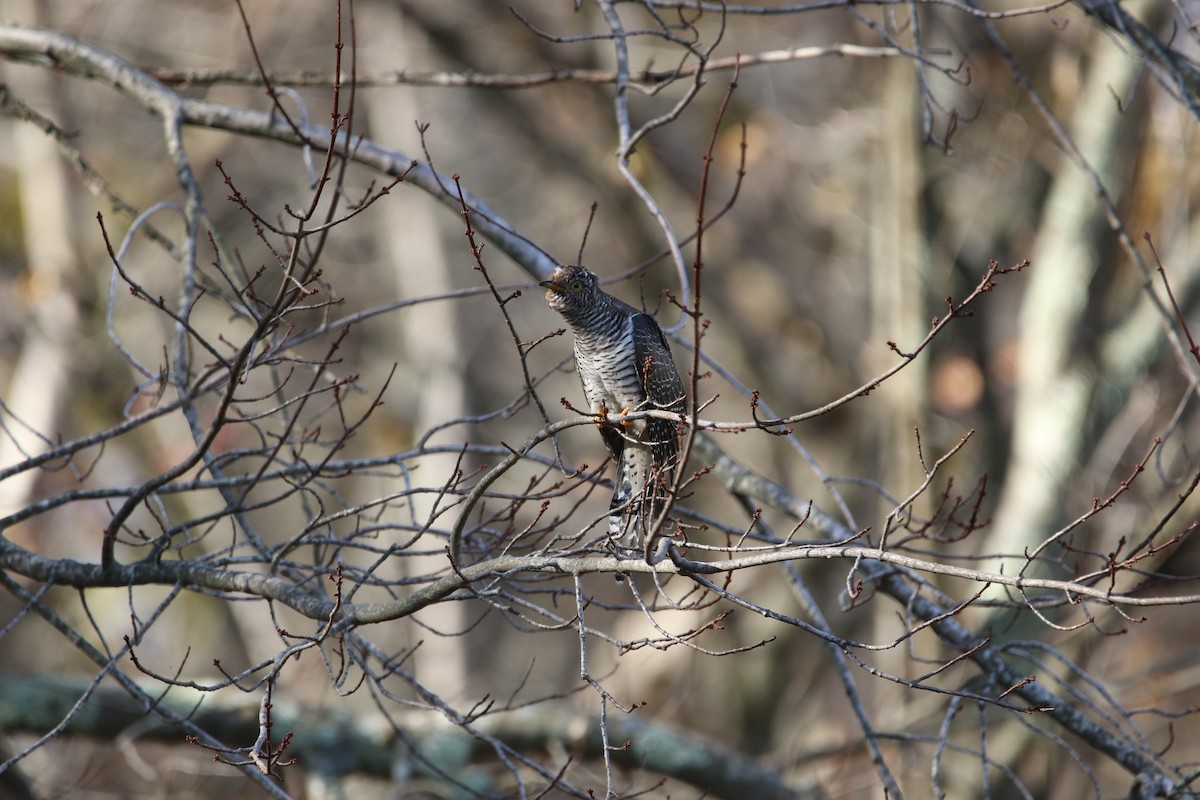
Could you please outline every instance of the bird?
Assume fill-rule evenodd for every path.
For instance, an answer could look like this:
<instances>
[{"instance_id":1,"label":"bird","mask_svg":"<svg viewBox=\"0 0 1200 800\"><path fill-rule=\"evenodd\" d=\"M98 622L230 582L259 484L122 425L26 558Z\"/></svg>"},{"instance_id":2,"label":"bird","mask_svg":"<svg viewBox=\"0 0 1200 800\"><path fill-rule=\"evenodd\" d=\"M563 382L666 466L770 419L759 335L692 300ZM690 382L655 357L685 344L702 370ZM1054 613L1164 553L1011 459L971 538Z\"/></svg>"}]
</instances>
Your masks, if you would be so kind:
<instances>
[{"instance_id":1,"label":"bird","mask_svg":"<svg viewBox=\"0 0 1200 800\"><path fill-rule=\"evenodd\" d=\"M682 426L678 421L655 418L606 422L609 411L624 416L635 411L660 410L683 414L687 408L686 392L663 331L651 315L638 310L602 290L596 275L580 265L561 265L540 286L545 288L548 307L562 315L574 334L574 357L590 412L597 415L600 433L617 469L608 520L609 537L619 546L641 552L651 562L658 542L648 540L669 502L678 460ZM666 548L658 552L657 561L662 558Z\"/></svg>"}]
</instances>

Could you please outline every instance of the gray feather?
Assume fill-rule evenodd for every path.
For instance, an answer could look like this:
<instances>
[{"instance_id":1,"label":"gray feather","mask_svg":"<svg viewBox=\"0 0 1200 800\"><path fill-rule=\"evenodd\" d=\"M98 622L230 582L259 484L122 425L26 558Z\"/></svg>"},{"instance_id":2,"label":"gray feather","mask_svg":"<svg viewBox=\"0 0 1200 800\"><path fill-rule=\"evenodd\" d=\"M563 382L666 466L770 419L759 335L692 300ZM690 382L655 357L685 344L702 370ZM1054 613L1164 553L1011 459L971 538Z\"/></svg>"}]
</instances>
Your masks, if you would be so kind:
<instances>
[{"instance_id":1,"label":"gray feather","mask_svg":"<svg viewBox=\"0 0 1200 800\"><path fill-rule=\"evenodd\" d=\"M589 407L593 413L654 410L682 413L687 409L686 392L662 330L652 316L639 311L600 290L596 277L581 266L560 266L543 284L549 306L562 314L574 333L575 360ZM614 492L610 507L609 534L622 544L643 551L646 534L659 520L670 499L678 460L680 425L670 420L642 419L625 424L600 426L601 435L615 463Z\"/></svg>"}]
</instances>

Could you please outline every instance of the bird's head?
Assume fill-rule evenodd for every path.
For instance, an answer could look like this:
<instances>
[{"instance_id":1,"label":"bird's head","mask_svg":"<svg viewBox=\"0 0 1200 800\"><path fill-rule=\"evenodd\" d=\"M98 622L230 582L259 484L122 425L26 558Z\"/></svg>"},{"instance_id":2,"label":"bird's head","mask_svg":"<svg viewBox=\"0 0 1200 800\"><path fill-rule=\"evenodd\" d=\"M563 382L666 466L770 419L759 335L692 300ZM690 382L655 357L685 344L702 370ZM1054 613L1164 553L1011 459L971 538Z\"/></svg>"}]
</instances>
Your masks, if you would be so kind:
<instances>
[{"instance_id":1,"label":"bird's head","mask_svg":"<svg viewBox=\"0 0 1200 800\"><path fill-rule=\"evenodd\" d=\"M588 307L596 302L602 293L595 275L582 266L576 265L565 265L558 267L552 271L548 280L542 281L539 285L546 288L546 299L550 308L565 315Z\"/></svg>"}]
</instances>

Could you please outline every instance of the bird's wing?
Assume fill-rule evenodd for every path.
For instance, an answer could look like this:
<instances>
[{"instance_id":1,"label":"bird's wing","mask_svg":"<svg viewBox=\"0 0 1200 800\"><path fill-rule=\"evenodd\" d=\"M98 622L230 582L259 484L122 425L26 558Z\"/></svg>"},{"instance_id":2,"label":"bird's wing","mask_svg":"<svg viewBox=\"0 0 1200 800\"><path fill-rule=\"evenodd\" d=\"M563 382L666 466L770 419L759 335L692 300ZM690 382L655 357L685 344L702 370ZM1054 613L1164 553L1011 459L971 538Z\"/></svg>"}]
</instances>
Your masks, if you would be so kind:
<instances>
[{"instance_id":1,"label":"bird's wing","mask_svg":"<svg viewBox=\"0 0 1200 800\"><path fill-rule=\"evenodd\" d=\"M646 397L655 408L682 412L686 406L684 386L676 367L664 334L654 319L647 314L639 312L632 316L633 338L637 372Z\"/></svg>"},{"instance_id":2,"label":"bird's wing","mask_svg":"<svg viewBox=\"0 0 1200 800\"><path fill-rule=\"evenodd\" d=\"M630 471L636 468L642 484L636 488L641 497L635 504L634 510L638 519L637 528L646 560L652 563L652 552L660 538L651 534L651 527L660 521L664 510L671 500L670 493L674 486L679 450L681 425L673 421L652 418L647 420L643 441L649 444L649 461L631 466ZM647 314L638 312L632 316L632 330L637 374L649 407L681 413L687 409L684 386L671 354L666 338L655 320ZM643 458L647 455L645 448L638 448Z\"/></svg>"},{"instance_id":3,"label":"bird's wing","mask_svg":"<svg viewBox=\"0 0 1200 800\"><path fill-rule=\"evenodd\" d=\"M686 397L684 387L663 332L653 318L643 312L633 315L633 337L637 374L650 408L679 412L686 411ZM678 454L680 426L675 422L652 418L647 421L645 440L650 443L654 465L664 480L669 483L673 479L674 463Z\"/></svg>"}]
</instances>

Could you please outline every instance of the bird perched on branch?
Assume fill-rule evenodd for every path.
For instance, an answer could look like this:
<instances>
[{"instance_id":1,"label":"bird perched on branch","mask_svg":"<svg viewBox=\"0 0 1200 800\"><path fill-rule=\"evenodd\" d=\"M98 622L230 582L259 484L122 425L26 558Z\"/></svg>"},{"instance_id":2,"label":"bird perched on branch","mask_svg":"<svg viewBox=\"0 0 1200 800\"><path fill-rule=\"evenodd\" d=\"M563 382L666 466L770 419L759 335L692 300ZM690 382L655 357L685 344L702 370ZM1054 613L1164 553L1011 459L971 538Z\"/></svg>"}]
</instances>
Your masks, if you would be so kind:
<instances>
[{"instance_id":1,"label":"bird perched on branch","mask_svg":"<svg viewBox=\"0 0 1200 800\"><path fill-rule=\"evenodd\" d=\"M602 418L611 412L621 416L637 411L660 410L681 413L686 410L686 393L665 337L655 319L602 291L595 275L581 266L569 265L556 268L541 286L545 287L548 306L562 315L574 333L574 355L590 411ZM613 497L610 505L609 534L621 545L641 550L650 561L653 543L646 539L666 509L678 461L681 425L676 421L652 418L599 423L600 431L616 466Z\"/></svg>"}]
</instances>

